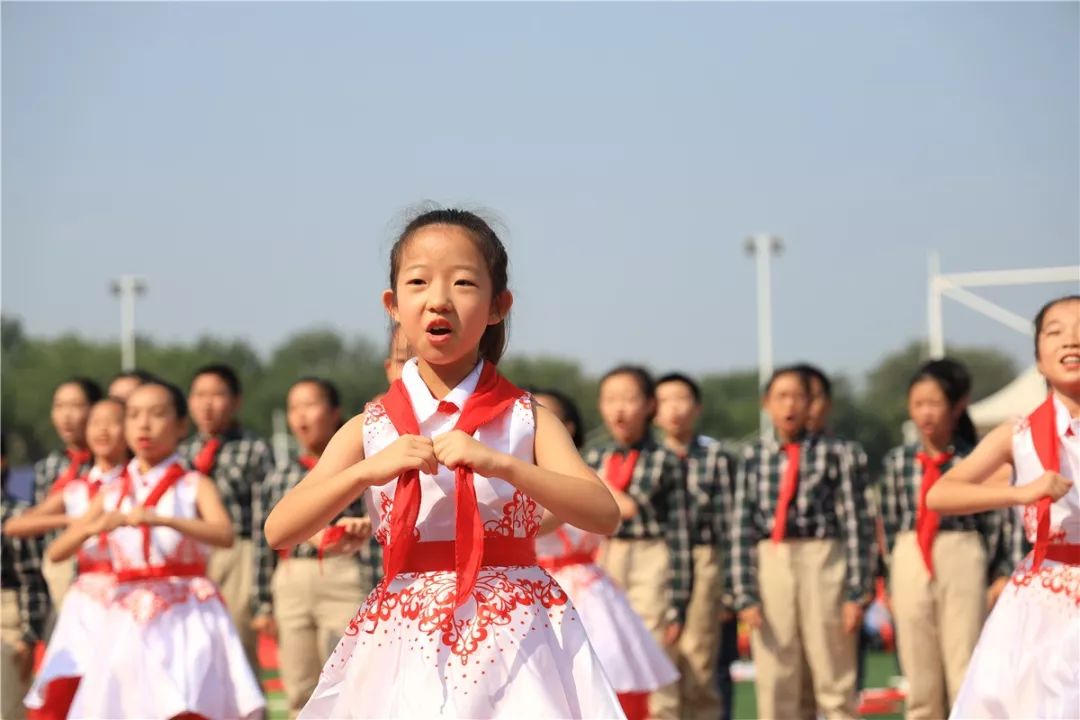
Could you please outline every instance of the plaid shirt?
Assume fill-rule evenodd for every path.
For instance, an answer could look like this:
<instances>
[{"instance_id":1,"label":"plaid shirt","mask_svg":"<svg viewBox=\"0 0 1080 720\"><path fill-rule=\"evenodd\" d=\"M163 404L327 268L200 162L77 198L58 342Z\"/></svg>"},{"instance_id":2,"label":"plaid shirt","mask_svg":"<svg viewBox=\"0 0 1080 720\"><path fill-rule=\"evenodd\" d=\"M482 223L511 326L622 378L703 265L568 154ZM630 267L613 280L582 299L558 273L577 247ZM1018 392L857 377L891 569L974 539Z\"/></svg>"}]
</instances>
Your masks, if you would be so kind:
<instances>
[{"instance_id":1,"label":"plaid shirt","mask_svg":"<svg viewBox=\"0 0 1080 720\"><path fill-rule=\"evenodd\" d=\"M50 609L50 600L47 586L41 572L41 564L44 541L40 538L10 538L3 535L0 556L2 586L4 590L17 590L19 603L20 626L23 641L31 645L44 638L45 621ZM10 518L23 512L28 508L27 504L19 501L10 496L5 489L2 493L1 523L6 523Z\"/></svg>"},{"instance_id":2,"label":"plaid shirt","mask_svg":"<svg viewBox=\"0 0 1080 720\"><path fill-rule=\"evenodd\" d=\"M734 475L735 462L720 443L700 437L691 442L686 456L682 458L686 481L689 510L690 537L692 545L720 545L722 538L728 537L733 499Z\"/></svg>"},{"instance_id":3,"label":"plaid shirt","mask_svg":"<svg viewBox=\"0 0 1080 720\"><path fill-rule=\"evenodd\" d=\"M256 539L256 534L260 534L264 518L263 508L258 507L263 479L273 470L273 457L269 446L266 441L245 430L235 427L221 434L222 442L210 474L216 485L224 505L230 514L234 532L238 537ZM191 467L206 440L204 436L193 436L182 442L178 451Z\"/></svg>"},{"instance_id":4,"label":"plaid shirt","mask_svg":"<svg viewBox=\"0 0 1080 720\"><path fill-rule=\"evenodd\" d=\"M693 582L693 568L686 482L682 464L675 454L657 444L648 436L635 446L641 453L626 491L639 509L633 518L624 520L613 537L626 540L653 539L663 538L667 542L670 558L670 599L679 623L684 622ZM610 445L588 449L584 456L586 462L603 477L608 458L616 452L625 453L628 448Z\"/></svg>"},{"instance_id":5,"label":"plaid shirt","mask_svg":"<svg viewBox=\"0 0 1080 720\"><path fill-rule=\"evenodd\" d=\"M800 469L796 493L789 508L786 538L839 539L843 541L847 567L847 601L863 602L872 597L873 575L871 562L873 523L868 510L864 488L859 487L854 455L848 441L819 435L809 435L801 442ZM774 438L763 438L745 447L736 476L730 552L725 558L737 611L760 604L757 579L757 543L771 536L782 482L786 453Z\"/></svg>"},{"instance_id":6,"label":"plaid shirt","mask_svg":"<svg viewBox=\"0 0 1080 720\"><path fill-rule=\"evenodd\" d=\"M882 511L887 547L886 555L891 556L898 533L915 530L919 495L924 467L916 457L922 445L915 443L894 448L885 456L881 495ZM982 537L987 553L989 579L1010 575L1015 564L1012 560L1014 553L1014 528L1007 509L969 515L940 515L939 532L949 531L978 532ZM942 467L943 474L973 449L967 444L959 443L949 449L955 454Z\"/></svg>"},{"instance_id":7,"label":"plaid shirt","mask_svg":"<svg viewBox=\"0 0 1080 720\"><path fill-rule=\"evenodd\" d=\"M64 451L53 451L34 465L34 501L37 505L47 499L50 490L55 480L70 466L70 460ZM80 467L77 477L82 477L93 468L93 460L91 459Z\"/></svg>"},{"instance_id":8,"label":"plaid shirt","mask_svg":"<svg viewBox=\"0 0 1080 720\"><path fill-rule=\"evenodd\" d=\"M309 472L295 456L290 458L287 466L273 470L261 484L261 507L266 509L267 513L284 497L285 493L297 485ZM272 613L273 601L271 589L271 579L280 557L265 541L260 533L261 542L257 549L259 564L253 589L254 593L253 604L256 616ZM290 549L289 559L318 559L318 548L310 543L304 542ZM361 582L366 587L373 587L373 582L370 552L362 552L356 556L361 568ZM366 513L363 500L359 498L337 517L363 517Z\"/></svg>"}]
</instances>

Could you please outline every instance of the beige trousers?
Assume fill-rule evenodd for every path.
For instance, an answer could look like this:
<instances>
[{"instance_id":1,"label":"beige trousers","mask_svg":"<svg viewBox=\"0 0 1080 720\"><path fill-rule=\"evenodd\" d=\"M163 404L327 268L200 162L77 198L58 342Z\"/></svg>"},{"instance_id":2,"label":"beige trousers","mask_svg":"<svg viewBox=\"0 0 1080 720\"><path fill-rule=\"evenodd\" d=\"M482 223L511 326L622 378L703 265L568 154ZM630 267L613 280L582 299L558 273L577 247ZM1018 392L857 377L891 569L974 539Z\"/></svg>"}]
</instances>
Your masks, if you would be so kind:
<instances>
[{"instance_id":1,"label":"beige trousers","mask_svg":"<svg viewBox=\"0 0 1080 720\"><path fill-rule=\"evenodd\" d=\"M647 628L659 644L663 646L665 632L669 623L670 600L669 595L670 560L666 542L662 539L627 540L611 538L605 543L598 557L598 563L626 593L631 606L639 615ZM673 683L649 695L649 716L663 720L679 718L678 683ZM677 661L673 648L667 648L673 662Z\"/></svg>"},{"instance_id":2,"label":"beige trousers","mask_svg":"<svg viewBox=\"0 0 1080 720\"><path fill-rule=\"evenodd\" d=\"M16 590L3 590L0 594L0 720L20 720L26 717L26 711L23 705L23 700L30 687L29 678L24 681L20 676L20 668L15 658L16 646L22 639L18 594Z\"/></svg>"},{"instance_id":3,"label":"beige trousers","mask_svg":"<svg viewBox=\"0 0 1080 720\"><path fill-rule=\"evenodd\" d=\"M932 554L934 578L930 577L919 549L915 532L905 532L898 535L893 550L890 575L891 593L900 661L909 685L905 716L912 720L946 718L959 690L986 615L986 552L978 532L949 531L939 533L935 539Z\"/></svg>"},{"instance_id":4,"label":"beige trousers","mask_svg":"<svg viewBox=\"0 0 1080 720\"><path fill-rule=\"evenodd\" d=\"M254 553L253 542L249 539L237 537L231 548L216 548L211 552L207 568L207 576L218 586L227 608L236 628L251 666L257 678L260 678L260 668L257 657L257 635L251 627L252 617L251 610L254 567Z\"/></svg>"},{"instance_id":5,"label":"beige trousers","mask_svg":"<svg viewBox=\"0 0 1080 720\"><path fill-rule=\"evenodd\" d=\"M681 676L679 682L679 717L688 720L715 720L720 714L720 700L715 681L720 639L720 620L722 585L720 555L712 544L693 547L694 581L685 624L677 646L677 665Z\"/></svg>"},{"instance_id":6,"label":"beige trousers","mask_svg":"<svg viewBox=\"0 0 1080 720\"><path fill-rule=\"evenodd\" d=\"M856 718L855 688L857 635L845 633L842 626L842 606L845 600L846 562L841 542L836 540L790 540L777 544L767 539L758 544L758 583L762 604L763 626L752 634L751 642L756 671L757 710L759 718L798 718L801 708L803 655L810 668L817 707L827 719Z\"/></svg>"},{"instance_id":7,"label":"beige trousers","mask_svg":"<svg viewBox=\"0 0 1080 720\"><path fill-rule=\"evenodd\" d=\"M272 578L273 610L278 632L280 674L292 714L297 713L306 703L317 684L321 670L370 589L362 585L359 561L355 556L325 557L321 572L316 559L289 559L279 563Z\"/></svg>"},{"instance_id":8,"label":"beige trousers","mask_svg":"<svg viewBox=\"0 0 1080 720\"><path fill-rule=\"evenodd\" d=\"M42 574L48 589L51 605L45 624L45 639L46 643L50 637L65 595L75 578L75 560L71 559L56 563L43 557L42 562Z\"/></svg>"}]
</instances>

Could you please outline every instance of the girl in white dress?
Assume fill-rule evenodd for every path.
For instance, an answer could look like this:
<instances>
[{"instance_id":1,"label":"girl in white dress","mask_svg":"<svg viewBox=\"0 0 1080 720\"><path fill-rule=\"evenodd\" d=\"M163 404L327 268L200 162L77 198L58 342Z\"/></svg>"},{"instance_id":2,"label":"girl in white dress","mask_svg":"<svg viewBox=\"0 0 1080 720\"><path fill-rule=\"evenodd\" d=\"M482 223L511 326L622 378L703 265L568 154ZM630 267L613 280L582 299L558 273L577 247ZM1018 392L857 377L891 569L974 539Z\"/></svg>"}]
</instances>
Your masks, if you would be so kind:
<instances>
[{"instance_id":1,"label":"girl in white dress","mask_svg":"<svg viewBox=\"0 0 1080 720\"><path fill-rule=\"evenodd\" d=\"M551 574L573 601L606 674L610 680L628 720L645 720L648 715L648 694L679 680L678 670L630 605L625 593L595 561L604 537L561 523L548 512L541 527L537 548L539 564ZM551 410L563 421L579 449L583 444L584 436L580 412L571 399L556 391L544 390L534 394L538 404Z\"/></svg>"},{"instance_id":2,"label":"girl in white dress","mask_svg":"<svg viewBox=\"0 0 1080 720\"><path fill-rule=\"evenodd\" d=\"M495 368L505 342L505 319L513 299L507 287L506 252L495 233L476 214L438 209L419 216L408 225L391 252L390 288L383 295L387 311L400 326L415 354L383 399L346 424L333 438L313 470L277 504L266 521L265 536L273 548L287 547L311 536L362 494L372 512L376 536L385 547L385 578L362 605L323 671L318 687L300 717L315 718L583 718L622 718L620 708L571 602L556 582L536 564L535 541L544 505L565 520L593 532L609 533L618 522L618 509L608 489L586 468L560 421L499 375Z\"/></svg>"},{"instance_id":3,"label":"girl in white dress","mask_svg":"<svg viewBox=\"0 0 1080 720\"><path fill-rule=\"evenodd\" d=\"M1036 364L1052 389L1045 402L1028 417L1001 425L989 434L969 456L944 475L927 495L928 507L942 513L963 514L1023 504L1023 524L1034 549L1013 574L984 627L952 711L953 718L1080 718L1080 495L1075 484L1080 477L1080 296L1072 295L1048 303L1036 317Z\"/></svg>"},{"instance_id":4,"label":"girl in white dress","mask_svg":"<svg viewBox=\"0 0 1080 720\"><path fill-rule=\"evenodd\" d=\"M54 629L34 681L24 702L37 718L65 718L85 667L97 661L105 635L105 619L115 584L107 546L97 536L87 540L77 551L76 578L65 595ZM86 475L55 483L45 501L9 521L4 528L5 534L18 537L33 537L64 528L86 513L93 499L117 479L129 457L123 430L124 404L114 398L97 401L90 409L86 429L86 441L94 459L94 465Z\"/></svg>"},{"instance_id":5,"label":"girl in white dress","mask_svg":"<svg viewBox=\"0 0 1080 720\"><path fill-rule=\"evenodd\" d=\"M231 523L211 479L184 468L175 450L186 429L187 407L182 391L156 379L139 387L128 398L125 421L126 440L136 455L114 484L95 498L85 518L69 527L48 551L55 560L69 556L90 539L105 535L118 586L106 617L107 641L98 648L94 663L86 669L71 706L70 718L138 718L143 719L244 718L261 716L265 701L216 586L204 575L209 546L228 547L233 541Z\"/></svg>"}]
</instances>

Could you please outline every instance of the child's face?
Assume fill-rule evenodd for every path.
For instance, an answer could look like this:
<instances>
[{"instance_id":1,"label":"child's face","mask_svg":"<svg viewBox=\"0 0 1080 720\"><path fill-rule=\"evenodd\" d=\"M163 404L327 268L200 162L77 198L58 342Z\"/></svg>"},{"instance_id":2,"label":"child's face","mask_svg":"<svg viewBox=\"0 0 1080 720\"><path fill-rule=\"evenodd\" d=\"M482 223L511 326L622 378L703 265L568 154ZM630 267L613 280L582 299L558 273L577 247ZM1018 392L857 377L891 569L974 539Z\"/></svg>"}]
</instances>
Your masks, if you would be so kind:
<instances>
[{"instance_id":1,"label":"child's face","mask_svg":"<svg viewBox=\"0 0 1080 720\"><path fill-rule=\"evenodd\" d=\"M102 401L96 404L90 411L87 424L87 444L95 458L115 463L122 461L126 455L127 449L124 430L124 408L115 402Z\"/></svg>"},{"instance_id":2,"label":"child's face","mask_svg":"<svg viewBox=\"0 0 1080 720\"><path fill-rule=\"evenodd\" d=\"M803 380L797 373L789 372L775 378L771 387L764 400L764 408L769 415L775 428L785 437L790 438L798 436L807 425L809 406L809 400Z\"/></svg>"},{"instance_id":3,"label":"child's face","mask_svg":"<svg viewBox=\"0 0 1080 720\"><path fill-rule=\"evenodd\" d=\"M692 431L700 417L702 409L700 404L696 401L691 390L684 382L676 381L670 381L658 385L656 391L656 415L655 422L658 427L669 436L682 436Z\"/></svg>"},{"instance_id":4,"label":"child's face","mask_svg":"<svg viewBox=\"0 0 1080 720\"><path fill-rule=\"evenodd\" d=\"M141 381L136 377L126 376L117 378L110 383L107 396L121 400L126 400L134 390L136 388L141 385Z\"/></svg>"},{"instance_id":5,"label":"child's face","mask_svg":"<svg viewBox=\"0 0 1080 720\"><path fill-rule=\"evenodd\" d=\"M55 390L51 411L51 420L57 433L65 445L74 445L81 446L85 443L86 433L86 426L90 405L81 386L76 383L65 383Z\"/></svg>"},{"instance_id":6,"label":"child's face","mask_svg":"<svg viewBox=\"0 0 1080 720\"><path fill-rule=\"evenodd\" d=\"M621 373L607 378L601 385L599 395L599 410L604 423L615 440L623 444L633 444L645 435L648 419L654 408L654 400L643 393L641 386L632 375Z\"/></svg>"},{"instance_id":7,"label":"child's face","mask_svg":"<svg viewBox=\"0 0 1080 720\"><path fill-rule=\"evenodd\" d=\"M394 333L390 356L384 361L384 367L386 374L388 384L392 384L400 379L404 365L411 356L409 349L407 340L399 327Z\"/></svg>"},{"instance_id":8,"label":"child's face","mask_svg":"<svg viewBox=\"0 0 1080 720\"><path fill-rule=\"evenodd\" d=\"M194 378L189 395L189 409L192 418L200 432L209 435L217 434L225 430L233 423L240 400L233 395L229 386L221 377L212 373L207 373Z\"/></svg>"},{"instance_id":9,"label":"child's face","mask_svg":"<svg viewBox=\"0 0 1080 720\"><path fill-rule=\"evenodd\" d=\"M139 459L152 466L174 453L186 430L185 423L178 418L169 393L165 388L158 385L144 385L134 391L127 401L125 421L125 436L128 444Z\"/></svg>"},{"instance_id":10,"label":"child's face","mask_svg":"<svg viewBox=\"0 0 1080 720\"><path fill-rule=\"evenodd\" d=\"M492 298L492 283L484 258L467 232L455 226L438 224L420 228L408 239L401 254L395 289L384 291L384 305L398 323L411 351L431 365L446 365L475 356L483 333L489 325L497 324L509 309L511 298L507 291L498 298Z\"/></svg>"},{"instance_id":11,"label":"child's face","mask_svg":"<svg viewBox=\"0 0 1080 720\"><path fill-rule=\"evenodd\" d=\"M1046 312L1038 339L1038 369L1051 385L1060 391L1074 395L1080 392L1080 301L1067 301L1056 304Z\"/></svg>"},{"instance_id":12,"label":"child's face","mask_svg":"<svg viewBox=\"0 0 1080 720\"><path fill-rule=\"evenodd\" d=\"M306 382L291 387L287 397L287 419L290 430L305 449L311 452L321 453L341 422L340 409L331 407L320 387L314 383Z\"/></svg>"},{"instance_id":13,"label":"child's face","mask_svg":"<svg viewBox=\"0 0 1080 720\"><path fill-rule=\"evenodd\" d=\"M954 411L941 387L932 379L926 378L915 383L909 392L908 403L909 416L923 438L938 444L947 443L951 437L959 413Z\"/></svg>"},{"instance_id":14,"label":"child's face","mask_svg":"<svg viewBox=\"0 0 1080 720\"><path fill-rule=\"evenodd\" d=\"M810 400L809 404L807 428L810 432L817 433L824 431L828 424L828 420L832 407L831 400L826 394L823 384L819 378L812 376L808 380L810 388Z\"/></svg>"}]
</instances>

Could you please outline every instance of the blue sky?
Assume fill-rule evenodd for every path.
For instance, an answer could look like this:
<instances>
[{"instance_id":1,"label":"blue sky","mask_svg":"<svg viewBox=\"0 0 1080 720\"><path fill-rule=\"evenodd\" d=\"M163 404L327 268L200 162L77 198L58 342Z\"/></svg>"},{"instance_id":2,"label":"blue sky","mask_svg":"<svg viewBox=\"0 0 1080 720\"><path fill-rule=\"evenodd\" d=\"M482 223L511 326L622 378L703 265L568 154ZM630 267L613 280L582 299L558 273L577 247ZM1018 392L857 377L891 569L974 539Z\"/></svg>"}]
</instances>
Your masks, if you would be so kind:
<instances>
[{"instance_id":1,"label":"blue sky","mask_svg":"<svg viewBox=\"0 0 1080 720\"><path fill-rule=\"evenodd\" d=\"M1080 4L955 4L522 4L4 3L2 7L2 304L33 333L117 337L120 311L105 285L121 272L146 275L151 291L137 306L140 331L161 340L242 336L264 351L301 327L328 326L381 341L386 325L379 302L390 244L408 209L424 199L488 210L503 222L516 298L510 351L571 356L595 372L624 359L700 372L753 366L756 361L754 267L741 248L747 234L765 230L784 236L788 251L775 262L774 321L777 362L806 358L855 375L926 330L925 279L928 251L939 250L945 272L1080 264ZM1026 362L1029 340L951 302L944 321L949 343L995 345ZM1065 285L989 290L984 295L1030 317L1045 298L1076 288Z\"/></svg>"}]
</instances>

